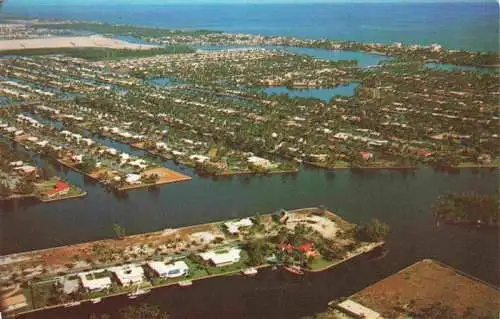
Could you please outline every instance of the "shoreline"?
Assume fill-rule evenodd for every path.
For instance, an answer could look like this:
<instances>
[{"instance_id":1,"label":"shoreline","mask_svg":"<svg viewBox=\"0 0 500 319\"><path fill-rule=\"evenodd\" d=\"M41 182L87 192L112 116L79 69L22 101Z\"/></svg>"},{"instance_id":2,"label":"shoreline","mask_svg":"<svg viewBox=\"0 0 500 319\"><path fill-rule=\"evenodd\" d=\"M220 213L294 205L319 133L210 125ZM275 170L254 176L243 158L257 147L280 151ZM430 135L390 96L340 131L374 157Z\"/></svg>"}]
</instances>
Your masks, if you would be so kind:
<instances>
[{"instance_id":1,"label":"shoreline","mask_svg":"<svg viewBox=\"0 0 500 319\"><path fill-rule=\"evenodd\" d=\"M128 247L132 244L141 244L157 243L159 238L166 236L172 231L171 236L178 234L190 235L208 228L212 229L220 227L223 223L235 219L229 219L196 225L192 225L171 229L166 229L154 232L138 234L125 237L121 239L107 239L77 244L67 245L42 250L38 250L15 254L0 256L0 266L7 267L11 265L21 265L25 263L40 263L48 256L55 256L61 254L78 254L88 248L100 244L110 248L119 248L120 245ZM204 273L193 272L190 276L170 279L166 282L155 284L154 280L148 277L142 282L141 287L147 289L153 289L166 287L179 284L180 281L188 280L193 282L223 276L232 276L242 273L247 267L253 267L258 269L270 267L274 264L268 262L255 266L251 266L241 259L235 268L220 272L215 272L208 267ZM327 270L356 257L369 252L384 244L384 241L378 242L362 242L360 246L354 250L347 253L344 258L330 261L322 260L327 264L319 269L311 265L303 268L304 272L316 273ZM59 274L48 272L44 277L37 279L40 283L53 281L82 272L103 269L116 265L120 265L124 262L119 260L108 263L90 265L78 268L71 268ZM62 307L68 307L77 302L81 304L86 303L96 298L105 299L130 293L130 287L120 287L120 291L103 295L87 295L85 299L69 301L63 304L53 305L12 313L19 315ZM350 227L354 225L328 210L315 207L292 209L286 212L290 215L294 214L308 216L315 213L314 211L320 209L323 217L337 224L339 228ZM242 238L235 241L231 238L227 237L222 245L240 245L245 242ZM178 251L171 251L169 255L184 258L191 252L180 249L180 256ZM125 263L133 263L144 264L152 257L141 257L134 260L129 260ZM270 217L278 212L260 215L266 222L273 223ZM65 261L60 259L50 266L55 267ZM211 249L217 249L217 245Z\"/></svg>"},{"instance_id":2,"label":"shoreline","mask_svg":"<svg viewBox=\"0 0 500 319\"><path fill-rule=\"evenodd\" d=\"M249 267L248 265L241 265L241 268L234 269L218 273L206 275L195 278L182 277L172 279L175 281L162 283L155 285L150 282L141 285L141 288L152 290L164 288L176 285L185 280L194 282L214 278L226 276L232 277L237 275L244 276L243 270ZM353 252L348 254L345 258L331 262L326 266L316 269L301 268L303 271L309 273L317 273L328 270L348 261L368 253L385 244L384 241L373 243L367 243ZM94 298L107 299L122 296L129 294L132 290L127 287L124 290L106 295L78 300L75 302L80 302L75 307L92 302ZM22 316L27 314L39 312L57 308L68 307L73 307L71 305L74 301L61 304L42 307L19 312L11 312L16 316ZM213 225L222 223L225 221L220 221L197 225L188 226L175 229L177 232L183 229L196 228L208 225L213 226ZM312 209L318 209L315 207L309 208L301 208L288 211L290 213L307 213ZM270 262L255 266L251 268L260 269L264 269L273 266ZM341 218L327 210L323 212L326 217L331 218ZM145 233L143 234L133 235L127 237L147 236L153 233ZM272 215L272 213L260 215L263 217ZM61 246L61 248L70 247L71 245L66 246ZM283 269L282 265L277 267ZM101 268L94 268L94 270ZM91 243L97 243L98 241ZM54 279L59 276L55 276Z\"/></svg>"},{"instance_id":3,"label":"shoreline","mask_svg":"<svg viewBox=\"0 0 500 319\"><path fill-rule=\"evenodd\" d=\"M131 185L123 187L117 188L111 187L118 191L123 191L142 188L147 188L152 186L156 186L185 181L193 179L190 176L174 171L162 166L161 168L167 171L174 174L179 175L179 177L173 180L167 180L158 182L153 184L151 183L147 184ZM55 158L48 156L42 155L41 152L33 152L41 156L47 157L66 167L71 169L76 172L84 176L86 176L96 181L106 187L109 186L108 184L89 173L86 173L81 170L77 168L73 165L61 159ZM31 150L23 143L22 139L21 141L13 139L9 139L14 141L26 149Z\"/></svg>"}]
</instances>

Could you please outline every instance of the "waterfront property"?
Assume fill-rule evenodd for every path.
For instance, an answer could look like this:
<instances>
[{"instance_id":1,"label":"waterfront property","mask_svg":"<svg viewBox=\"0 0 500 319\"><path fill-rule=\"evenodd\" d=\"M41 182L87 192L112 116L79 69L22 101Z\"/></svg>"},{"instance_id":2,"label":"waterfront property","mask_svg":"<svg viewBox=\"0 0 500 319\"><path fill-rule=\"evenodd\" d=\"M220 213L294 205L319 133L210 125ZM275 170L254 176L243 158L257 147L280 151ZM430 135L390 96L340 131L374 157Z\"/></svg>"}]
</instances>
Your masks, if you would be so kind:
<instances>
[{"instance_id":1,"label":"waterfront property","mask_svg":"<svg viewBox=\"0 0 500 319\"><path fill-rule=\"evenodd\" d=\"M291 211L281 210L270 215L257 216L236 221L213 223L126 237L116 240L107 240L26 253L0 258L0 278L13 278L19 276L23 286L31 289L37 293L22 310L57 306L62 303L72 303L119 294L126 294L139 287L155 287L177 283L185 278L190 281L217 276L241 273L244 269L267 266L273 257L275 264L311 271L321 271L381 245L385 232L375 234L382 237L370 238L364 232L365 227L358 227L323 209L308 208ZM246 232L225 235L223 230L246 228ZM40 274L49 279L39 280ZM6 284L15 284L7 280ZM384 226L379 224L377 230Z\"/></svg>"},{"instance_id":2,"label":"waterfront property","mask_svg":"<svg viewBox=\"0 0 500 319\"><path fill-rule=\"evenodd\" d=\"M232 235L236 235L240 233L240 229L248 228L253 226L253 221L249 218L245 218L237 221L233 221L225 222L224 225L227 229L228 232Z\"/></svg>"},{"instance_id":3,"label":"waterfront property","mask_svg":"<svg viewBox=\"0 0 500 319\"><path fill-rule=\"evenodd\" d=\"M214 250L202 253L200 255L203 260L211 262L214 266L219 267L227 266L235 263L239 261L241 257L240 254L242 249L232 248L227 249L219 250Z\"/></svg>"},{"instance_id":4,"label":"waterfront property","mask_svg":"<svg viewBox=\"0 0 500 319\"><path fill-rule=\"evenodd\" d=\"M119 283L124 287L135 285L140 285L144 280L144 272L143 268L139 265L133 264L128 264L126 265L113 267L106 269L109 271L114 273Z\"/></svg>"},{"instance_id":5,"label":"waterfront property","mask_svg":"<svg viewBox=\"0 0 500 319\"><path fill-rule=\"evenodd\" d=\"M110 273L104 270L97 270L93 271L79 273L78 276L80 279L82 287L90 292L101 291L105 290L110 288L112 284Z\"/></svg>"},{"instance_id":6,"label":"waterfront property","mask_svg":"<svg viewBox=\"0 0 500 319\"><path fill-rule=\"evenodd\" d=\"M172 263L161 262L157 261L152 261L147 264L156 274L158 276L162 278L175 278L183 276L187 276L189 273L189 268L184 261L176 261Z\"/></svg>"}]
</instances>

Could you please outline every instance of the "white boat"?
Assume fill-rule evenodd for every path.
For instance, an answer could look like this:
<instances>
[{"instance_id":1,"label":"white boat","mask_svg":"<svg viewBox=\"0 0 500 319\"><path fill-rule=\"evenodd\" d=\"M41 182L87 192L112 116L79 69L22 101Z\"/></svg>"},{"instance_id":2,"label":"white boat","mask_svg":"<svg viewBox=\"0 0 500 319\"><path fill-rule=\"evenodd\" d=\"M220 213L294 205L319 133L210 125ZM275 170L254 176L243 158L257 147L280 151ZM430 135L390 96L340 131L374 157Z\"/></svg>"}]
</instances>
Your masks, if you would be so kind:
<instances>
[{"instance_id":1,"label":"white boat","mask_svg":"<svg viewBox=\"0 0 500 319\"><path fill-rule=\"evenodd\" d=\"M101 302L103 300L100 298L94 298L90 300L92 301L91 302L94 304Z\"/></svg>"},{"instance_id":2,"label":"white boat","mask_svg":"<svg viewBox=\"0 0 500 319\"><path fill-rule=\"evenodd\" d=\"M248 276L253 276L257 274L258 272L258 270L256 268L252 267L248 268L243 270L243 274L247 275Z\"/></svg>"},{"instance_id":3,"label":"white boat","mask_svg":"<svg viewBox=\"0 0 500 319\"><path fill-rule=\"evenodd\" d=\"M134 299L142 295L147 294L151 291L148 289L140 289L138 288L137 290L128 294L127 295L129 299Z\"/></svg>"},{"instance_id":4,"label":"white boat","mask_svg":"<svg viewBox=\"0 0 500 319\"><path fill-rule=\"evenodd\" d=\"M181 287L187 287L192 285L193 283L192 281L188 280L184 280L182 281L181 281L177 284Z\"/></svg>"},{"instance_id":5,"label":"white boat","mask_svg":"<svg viewBox=\"0 0 500 319\"><path fill-rule=\"evenodd\" d=\"M71 307L76 306L81 304L81 302L79 301L73 301L75 302L71 302L64 305L64 307Z\"/></svg>"}]
</instances>

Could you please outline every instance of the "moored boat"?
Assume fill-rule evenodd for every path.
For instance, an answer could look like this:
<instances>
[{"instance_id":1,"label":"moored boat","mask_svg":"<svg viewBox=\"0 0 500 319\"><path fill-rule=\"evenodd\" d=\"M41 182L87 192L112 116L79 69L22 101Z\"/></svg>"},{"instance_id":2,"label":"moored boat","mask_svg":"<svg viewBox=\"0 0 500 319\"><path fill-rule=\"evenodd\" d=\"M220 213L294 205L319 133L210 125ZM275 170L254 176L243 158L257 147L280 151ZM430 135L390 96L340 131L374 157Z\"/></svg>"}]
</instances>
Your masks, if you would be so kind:
<instances>
[{"instance_id":1,"label":"moored boat","mask_svg":"<svg viewBox=\"0 0 500 319\"><path fill-rule=\"evenodd\" d=\"M91 302L94 304L101 302L103 300L100 298L94 298L90 300L92 301Z\"/></svg>"},{"instance_id":2,"label":"moored boat","mask_svg":"<svg viewBox=\"0 0 500 319\"><path fill-rule=\"evenodd\" d=\"M188 280L184 280L182 281L181 281L177 284L181 287L187 287L192 285L193 283L192 281Z\"/></svg>"},{"instance_id":3,"label":"moored boat","mask_svg":"<svg viewBox=\"0 0 500 319\"><path fill-rule=\"evenodd\" d=\"M248 268L243 270L243 274L247 275L248 276L253 276L257 275L258 271L256 268L252 267Z\"/></svg>"},{"instance_id":4,"label":"moored boat","mask_svg":"<svg viewBox=\"0 0 500 319\"><path fill-rule=\"evenodd\" d=\"M303 275L304 273L299 266L291 265L293 266L285 266L284 269L294 274L299 275Z\"/></svg>"},{"instance_id":5,"label":"moored boat","mask_svg":"<svg viewBox=\"0 0 500 319\"><path fill-rule=\"evenodd\" d=\"M71 302L64 305L64 307L71 307L76 306L81 304L81 302L79 301L73 301L75 302Z\"/></svg>"},{"instance_id":6,"label":"moored boat","mask_svg":"<svg viewBox=\"0 0 500 319\"><path fill-rule=\"evenodd\" d=\"M128 294L127 295L129 299L134 299L142 295L147 294L151 291L148 289L137 289L137 290Z\"/></svg>"}]
</instances>

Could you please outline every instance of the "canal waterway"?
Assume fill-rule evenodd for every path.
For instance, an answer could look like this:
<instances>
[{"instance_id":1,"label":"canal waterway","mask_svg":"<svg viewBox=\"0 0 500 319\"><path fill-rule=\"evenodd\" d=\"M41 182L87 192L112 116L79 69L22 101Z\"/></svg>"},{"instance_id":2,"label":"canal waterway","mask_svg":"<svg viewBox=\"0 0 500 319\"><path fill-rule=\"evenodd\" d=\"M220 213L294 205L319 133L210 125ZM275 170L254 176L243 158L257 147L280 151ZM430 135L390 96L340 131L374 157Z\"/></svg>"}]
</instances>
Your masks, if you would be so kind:
<instances>
[{"instance_id":1,"label":"canal waterway","mask_svg":"<svg viewBox=\"0 0 500 319\"><path fill-rule=\"evenodd\" d=\"M350 83L345 85L340 85L334 88L310 88L298 89L288 88L284 86L269 87L264 90L267 94L287 94L292 97L316 98L325 101L329 101L332 97L337 96L353 96L357 87L360 85L354 82Z\"/></svg>"}]
</instances>

